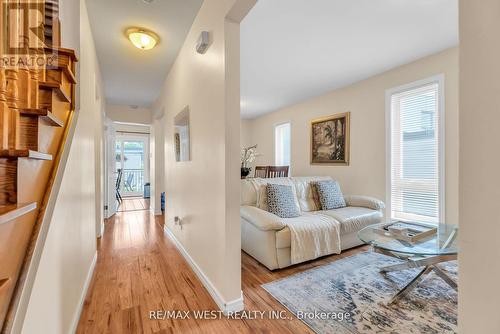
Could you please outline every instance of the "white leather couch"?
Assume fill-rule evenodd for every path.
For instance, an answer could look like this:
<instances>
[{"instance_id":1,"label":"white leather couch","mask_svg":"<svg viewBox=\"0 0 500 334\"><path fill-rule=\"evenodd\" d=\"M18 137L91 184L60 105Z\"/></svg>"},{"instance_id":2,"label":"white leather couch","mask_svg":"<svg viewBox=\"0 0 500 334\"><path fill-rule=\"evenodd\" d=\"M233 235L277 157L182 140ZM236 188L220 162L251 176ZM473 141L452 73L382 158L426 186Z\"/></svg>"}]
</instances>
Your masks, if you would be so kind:
<instances>
[{"instance_id":1,"label":"white leather couch","mask_svg":"<svg viewBox=\"0 0 500 334\"><path fill-rule=\"evenodd\" d=\"M267 211L267 199L265 193L265 184L270 183L291 185L301 211L301 218L309 220L316 219L317 214L332 220L333 225L336 221L340 223L340 241L342 250L348 249L363 244L357 237L357 232L366 226L382 222L384 205L382 201L366 196L344 196L347 207L331 210L318 210L314 201L311 189L311 181L331 180L331 177L291 177L289 178L276 178L262 179L258 178L242 180L241 192L241 205L240 209L242 246L243 250L271 270L291 266L291 239L290 230L286 225L286 220L279 217Z\"/></svg>"}]
</instances>

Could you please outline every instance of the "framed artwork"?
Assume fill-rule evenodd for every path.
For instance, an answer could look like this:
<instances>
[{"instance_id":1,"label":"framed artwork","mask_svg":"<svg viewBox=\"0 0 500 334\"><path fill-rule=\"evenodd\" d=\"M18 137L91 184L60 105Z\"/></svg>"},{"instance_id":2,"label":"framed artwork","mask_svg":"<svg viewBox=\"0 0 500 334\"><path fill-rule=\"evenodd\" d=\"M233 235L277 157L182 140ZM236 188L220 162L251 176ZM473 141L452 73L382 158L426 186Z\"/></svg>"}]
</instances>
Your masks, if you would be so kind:
<instances>
[{"instance_id":1,"label":"framed artwork","mask_svg":"<svg viewBox=\"0 0 500 334\"><path fill-rule=\"evenodd\" d=\"M349 165L349 150L350 112L346 112L311 121L311 164Z\"/></svg>"},{"instance_id":2,"label":"framed artwork","mask_svg":"<svg viewBox=\"0 0 500 334\"><path fill-rule=\"evenodd\" d=\"M180 134L176 132L175 134L174 132L174 137L175 153L176 161L181 161L180 154L181 154L180 139Z\"/></svg>"}]
</instances>

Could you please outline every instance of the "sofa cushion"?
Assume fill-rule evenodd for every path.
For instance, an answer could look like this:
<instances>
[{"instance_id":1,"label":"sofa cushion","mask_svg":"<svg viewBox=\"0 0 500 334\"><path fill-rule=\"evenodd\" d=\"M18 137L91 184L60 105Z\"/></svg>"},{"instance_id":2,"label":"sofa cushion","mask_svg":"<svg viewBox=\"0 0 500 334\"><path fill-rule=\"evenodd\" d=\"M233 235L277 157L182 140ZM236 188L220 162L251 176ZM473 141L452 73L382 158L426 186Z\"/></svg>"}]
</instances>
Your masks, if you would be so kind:
<instances>
[{"instance_id":1,"label":"sofa cushion","mask_svg":"<svg viewBox=\"0 0 500 334\"><path fill-rule=\"evenodd\" d=\"M242 178L241 183L240 205L258 206L257 205L257 193L252 181L248 179L243 179Z\"/></svg>"},{"instance_id":2,"label":"sofa cushion","mask_svg":"<svg viewBox=\"0 0 500 334\"><path fill-rule=\"evenodd\" d=\"M313 188L310 184L314 182L320 181L333 180L328 176L312 176L310 177L292 177L291 179L295 187L296 193L301 211L305 212L316 211L321 209L318 198L317 202L314 198Z\"/></svg>"},{"instance_id":3,"label":"sofa cushion","mask_svg":"<svg viewBox=\"0 0 500 334\"><path fill-rule=\"evenodd\" d=\"M266 188L268 211L282 218L291 218L298 217L300 214L299 210L296 205L295 201L295 197L292 186L272 184L268 184Z\"/></svg>"},{"instance_id":4,"label":"sofa cushion","mask_svg":"<svg viewBox=\"0 0 500 334\"><path fill-rule=\"evenodd\" d=\"M296 207L300 212L300 207L297 198L294 185L290 178L255 178L250 180L251 181L255 189L257 195L256 202L257 207L263 210L268 211L267 198L267 184L275 184L292 186L292 190L294 194L294 202Z\"/></svg>"},{"instance_id":5,"label":"sofa cushion","mask_svg":"<svg viewBox=\"0 0 500 334\"><path fill-rule=\"evenodd\" d=\"M345 201L338 182L331 180L326 181L313 182L313 187L315 187L318 194L321 205L321 210L328 210L340 208L345 207L346 205Z\"/></svg>"},{"instance_id":6,"label":"sofa cushion","mask_svg":"<svg viewBox=\"0 0 500 334\"><path fill-rule=\"evenodd\" d=\"M339 221L341 226L340 230L342 235L349 233L358 231L367 226L381 222L383 215L380 211L374 210L368 208L360 207L354 207L351 206L337 209L319 211L315 214L320 214L327 215Z\"/></svg>"}]
</instances>

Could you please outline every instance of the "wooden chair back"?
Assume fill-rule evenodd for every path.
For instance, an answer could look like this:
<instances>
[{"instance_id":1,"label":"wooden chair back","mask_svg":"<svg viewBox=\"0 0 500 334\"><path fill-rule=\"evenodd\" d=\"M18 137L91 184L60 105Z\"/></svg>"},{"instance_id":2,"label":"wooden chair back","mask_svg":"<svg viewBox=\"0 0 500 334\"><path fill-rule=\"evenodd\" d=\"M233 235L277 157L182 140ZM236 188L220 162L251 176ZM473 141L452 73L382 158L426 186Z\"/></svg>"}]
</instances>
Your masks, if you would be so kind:
<instances>
[{"instance_id":1,"label":"wooden chair back","mask_svg":"<svg viewBox=\"0 0 500 334\"><path fill-rule=\"evenodd\" d=\"M288 177L289 166L268 166L267 175L268 178L283 177Z\"/></svg>"},{"instance_id":2,"label":"wooden chair back","mask_svg":"<svg viewBox=\"0 0 500 334\"><path fill-rule=\"evenodd\" d=\"M256 166L255 169L254 177L259 178L266 178L268 173L268 166Z\"/></svg>"}]
</instances>

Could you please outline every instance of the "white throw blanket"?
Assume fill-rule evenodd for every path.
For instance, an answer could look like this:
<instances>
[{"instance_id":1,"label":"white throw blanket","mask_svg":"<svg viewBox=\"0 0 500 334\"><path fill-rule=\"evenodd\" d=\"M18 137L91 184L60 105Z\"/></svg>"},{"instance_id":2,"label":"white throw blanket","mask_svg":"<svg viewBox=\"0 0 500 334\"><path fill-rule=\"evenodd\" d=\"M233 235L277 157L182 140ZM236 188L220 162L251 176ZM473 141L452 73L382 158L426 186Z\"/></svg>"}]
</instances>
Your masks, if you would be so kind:
<instances>
[{"instance_id":1,"label":"white throw blanket","mask_svg":"<svg viewBox=\"0 0 500 334\"><path fill-rule=\"evenodd\" d=\"M340 223L332 218L327 216L303 212L301 216L296 218L287 218L282 221L287 225L291 232L291 263L294 264L314 259L318 257L334 253L338 254L341 252L340 235Z\"/></svg>"}]
</instances>

